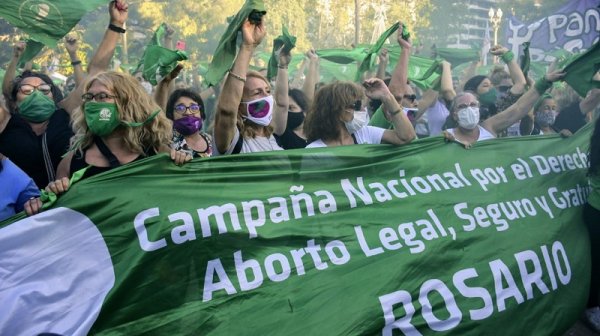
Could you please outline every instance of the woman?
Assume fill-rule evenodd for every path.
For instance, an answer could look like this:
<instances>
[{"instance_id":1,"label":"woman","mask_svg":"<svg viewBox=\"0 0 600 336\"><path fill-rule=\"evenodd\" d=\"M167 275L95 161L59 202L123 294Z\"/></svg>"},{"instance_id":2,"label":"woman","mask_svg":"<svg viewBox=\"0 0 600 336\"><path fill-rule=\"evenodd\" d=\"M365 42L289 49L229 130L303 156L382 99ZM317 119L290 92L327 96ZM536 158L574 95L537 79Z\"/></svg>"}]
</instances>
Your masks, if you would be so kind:
<instances>
[{"instance_id":1,"label":"woman","mask_svg":"<svg viewBox=\"0 0 600 336\"><path fill-rule=\"evenodd\" d=\"M212 137L208 134L202 131L203 123L206 119L204 103L200 95L189 89L178 89L172 93L166 105L166 117L173 121L173 136L171 148L177 151L183 151L194 157L208 157L212 156Z\"/></svg>"},{"instance_id":2,"label":"woman","mask_svg":"<svg viewBox=\"0 0 600 336\"><path fill-rule=\"evenodd\" d=\"M352 82L334 82L324 86L317 91L314 102L307 116L304 126L304 131L309 143L307 148L322 147L330 147L357 144L374 144L385 143L401 145L411 142L416 136L414 129L400 106L383 81L373 77L363 83L364 88ZM383 100L383 111L394 126L394 131L372 126L367 126L367 112L365 94L367 98Z\"/></svg>"},{"instance_id":3,"label":"woman","mask_svg":"<svg viewBox=\"0 0 600 336\"><path fill-rule=\"evenodd\" d=\"M485 120L481 121L480 114L480 103L475 95L469 92L464 92L457 95L454 99L451 106L451 116L457 124L457 127L449 129L443 134L447 139L461 143L466 146L469 146L476 142L495 138L499 133L504 131L518 120L522 119L533 106L538 99L552 86L552 82L557 81L565 75L563 72L553 72L547 74L525 93L520 97L516 103L512 105L507 109Z\"/></svg>"},{"instance_id":4,"label":"woman","mask_svg":"<svg viewBox=\"0 0 600 336\"><path fill-rule=\"evenodd\" d=\"M225 81L217 106L217 112L215 117L214 140L218 154L230 154L282 150L272 134L282 135L285 129L288 110L288 79L287 68L291 58L289 54L280 53L276 83L276 97L271 96L271 88L267 79L258 72L248 71L250 60L254 51L266 35L264 18L258 23L252 23L247 19L242 26L242 43L232 67Z\"/></svg>"},{"instance_id":5,"label":"woman","mask_svg":"<svg viewBox=\"0 0 600 336\"><path fill-rule=\"evenodd\" d=\"M83 86L82 84L64 100L62 94L49 77L43 74L27 71L15 78L16 65L24 49L24 45L17 45L3 83L3 91L9 98L8 104L11 108L11 114L0 108L0 151L8 157L28 175L32 177L38 186L44 186L55 179L55 172L62 157L68 150L70 138L73 134L69 125L74 111L80 102ZM128 6L123 0L116 0L109 3L110 24L89 65L88 71L90 76L106 69L113 55L117 41L121 38L122 30L128 15ZM72 58L73 63L80 62Z\"/></svg>"},{"instance_id":6,"label":"woman","mask_svg":"<svg viewBox=\"0 0 600 336\"><path fill-rule=\"evenodd\" d=\"M554 127L555 121L558 114L558 110L556 102L550 94L544 94L534 106L534 125L533 129L529 135L535 135L554 134L558 132Z\"/></svg>"},{"instance_id":7,"label":"woman","mask_svg":"<svg viewBox=\"0 0 600 336\"><path fill-rule=\"evenodd\" d=\"M75 113L73 127L76 133L74 139L74 148L59 164L57 172L57 180L49 183L45 190L59 195L69 189L69 179L77 170L86 169L82 178L86 178L157 153L169 151L168 145L172 136L172 124L161 112L159 107L135 78L126 74L111 71L100 73L90 78L86 84L80 113ZM38 198L25 204L25 209L28 214L38 213L41 203Z\"/></svg>"},{"instance_id":8,"label":"woman","mask_svg":"<svg viewBox=\"0 0 600 336\"><path fill-rule=\"evenodd\" d=\"M590 291L585 315L588 323L595 331L600 333L600 235L600 117L595 120L595 127L590 141L588 174L591 191L583 210L584 221L589 232L591 243L591 254L592 265L591 274Z\"/></svg>"},{"instance_id":9,"label":"woman","mask_svg":"<svg viewBox=\"0 0 600 336\"><path fill-rule=\"evenodd\" d=\"M289 105L289 110L287 116L287 121L284 133L280 136L276 136L278 144L284 149L290 149L305 148L307 144L306 137L303 130L304 121L306 116L306 112L309 106L307 97L300 89L290 89L288 93Z\"/></svg>"},{"instance_id":10,"label":"woman","mask_svg":"<svg viewBox=\"0 0 600 336\"><path fill-rule=\"evenodd\" d=\"M2 191L0 194L0 221L8 218L15 214L24 210L24 204L31 198L39 197L39 190L31 178L28 176L18 167L7 158L0 153L0 185L2 185Z\"/></svg>"}]
</instances>

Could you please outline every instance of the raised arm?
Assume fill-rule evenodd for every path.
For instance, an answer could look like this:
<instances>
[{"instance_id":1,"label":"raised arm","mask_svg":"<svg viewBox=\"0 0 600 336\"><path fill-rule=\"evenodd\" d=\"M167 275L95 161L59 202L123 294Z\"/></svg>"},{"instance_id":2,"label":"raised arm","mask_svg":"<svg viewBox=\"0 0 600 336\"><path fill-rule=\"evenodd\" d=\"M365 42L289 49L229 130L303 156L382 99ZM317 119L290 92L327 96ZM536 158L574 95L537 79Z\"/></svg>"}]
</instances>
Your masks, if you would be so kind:
<instances>
[{"instance_id":1,"label":"raised arm","mask_svg":"<svg viewBox=\"0 0 600 336\"><path fill-rule=\"evenodd\" d=\"M17 42L14 46L13 50L13 54L5 73L2 86L2 91L5 98L7 102L10 101L10 95L12 88L12 86L16 73L17 64L20 58L24 51L26 46L25 42Z\"/></svg>"},{"instance_id":2,"label":"raised arm","mask_svg":"<svg viewBox=\"0 0 600 336\"><path fill-rule=\"evenodd\" d=\"M485 120L482 124L482 126L492 133L497 134L501 132L525 116L544 92L552 86L552 83L564 77L565 73L556 71L556 72L547 73L543 79L538 80L534 86L532 87L519 98L516 103L512 105L505 110Z\"/></svg>"},{"instance_id":3,"label":"raised arm","mask_svg":"<svg viewBox=\"0 0 600 336\"><path fill-rule=\"evenodd\" d=\"M451 64L444 60L441 64L442 72L441 74L440 91L441 96L448 102L452 101L456 95L456 92L453 86L452 76L451 69Z\"/></svg>"},{"instance_id":4,"label":"raised arm","mask_svg":"<svg viewBox=\"0 0 600 336\"><path fill-rule=\"evenodd\" d=\"M408 72L408 67L410 55L411 46L410 42L402 38L403 29L401 25L397 33L397 41L402 49L401 52L400 57L392 74L389 86L390 91L394 97L402 97L407 90Z\"/></svg>"},{"instance_id":5,"label":"raised arm","mask_svg":"<svg viewBox=\"0 0 600 336\"><path fill-rule=\"evenodd\" d=\"M272 123L271 123L274 128L274 134L280 135L284 133L287 123L287 114L289 109L288 82L288 67L291 60L291 55L289 52L285 52L283 48L279 51L278 60L278 69L275 86L275 105Z\"/></svg>"},{"instance_id":6,"label":"raised arm","mask_svg":"<svg viewBox=\"0 0 600 336\"><path fill-rule=\"evenodd\" d=\"M316 84L317 84L320 78L319 67L319 58L315 50L311 48L306 54L309 60L308 68L308 72L305 78L302 90L310 102L312 102L314 97Z\"/></svg>"},{"instance_id":7,"label":"raised arm","mask_svg":"<svg viewBox=\"0 0 600 336\"><path fill-rule=\"evenodd\" d=\"M74 36L67 36L65 39L65 47L70 57L72 67L73 65L75 83L77 87L83 83L85 79L85 72L84 72L81 60L79 60L77 53L79 47L77 38Z\"/></svg>"},{"instance_id":8,"label":"raised arm","mask_svg":"<svg viewBox=\"0 0 600 336\"><path fill-rule=\"evenodd\" d=\"M263 17L259 25L251 23L247 18L241 29L243 41L229 74L226 78L223 88L218 100L215 118L214 135L216 147L220 153L225 153L235 134L238 109L243 93L243 89L250 60L255 49L259 45L266 34L265 25L265 17Z\"/></svg>"},{"instance_id":9,"label":"raised arm","mask_svg":"<svg viewBox=\"0 0 600 336\"><path fill-rule=\"evenodd\" d=\"M393 95L382 80L377 78L372 78L365 81L363 84L366 90L366 94L368 98L381 100L385 110L390 112L385 112L388 119L394 126L394 130L385 130L382 138L382 142L391 144L400 145L408 143L417 137L412 125Z\"/></svg>"},{"instance_id":10,"label":"raised arm","mask_svg":"<svg viewBox=\"0 0 600 336\"><path fill-rule=\"evenodd\" d=\"M385 79L387 64L388 66L389 58L388 49L383 47L378 56L379 63L378 65L376 77L383 80Z\"/></svg>"},{"instance_id":11,"label":"raised arm","mask_svg":"<svg viewBox=\"0 0 600 336\"><path fill-rule=\"evenodd\" d=\"M121 37L122 32L120 32L123 28L128 16L128 5L122 0L116 0L109 3L110 23L109 28L107 29L101 42L88 67L88 75L92 76L107 69L109 65L117 43ZM63 108L70 114L80 105L82 95L84 90L83 85L78 85L69 96L59 103L59 106Z\"/></svg>"},{"instance_id":12,"label":"raised arm","mask_svg":"<svg viewBox=\"0 0 600 336\"><path fill-rule=\"evenodd\" d=\"M498 45L491 48L490 53L496 56L498 56L507 64L509 71L513 84L510 90L512 94L517 95L522 94L525 90L527 82L525 77L513 53L507 48L503 46Z\"/></svg>"},{"instance_id":13,"label":"raised arm","mask_svg":"<svg viewBox=\"0 0 600 336\"><path fill-rule=\"evenodd\" d=\"M177 66L159 82L156 88L154 95L155 102L160 106L163 111L165 111L168 99L171 93L174 86L174 80L179 74L182 69L183 69L183 65L177 63Z\"/></svg>"},{"instance_id":14,"label":"raised arm","mask_svg":"<svg viewBox=\"0 0 600 336\"><path fill-rule=\"evenodd\" d=\"M580 103L580 107L581 113L585 116L588 122L592 121L593 117L589 115L594 111L594 109L600 105L600 89L594 88L589 91L584 99Z\"/></svg>"}]
</instances>

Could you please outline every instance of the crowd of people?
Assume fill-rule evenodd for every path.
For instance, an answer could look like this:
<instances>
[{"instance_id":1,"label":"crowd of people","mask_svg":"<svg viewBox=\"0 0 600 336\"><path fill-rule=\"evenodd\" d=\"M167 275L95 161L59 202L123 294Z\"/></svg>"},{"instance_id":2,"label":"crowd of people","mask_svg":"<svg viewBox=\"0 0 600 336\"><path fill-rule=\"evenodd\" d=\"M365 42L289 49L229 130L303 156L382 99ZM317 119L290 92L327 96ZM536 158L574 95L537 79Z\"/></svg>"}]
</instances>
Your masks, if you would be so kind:
<instances>
[{"instance_id":1,"label":"crowd of people","mask_svg":"<svg viewBox=\"0 0 600 336\"><path fill-rule=\"evenodd\" d=\"M25 70L17 75L17 63L24 50L23 43L16 44L2 87L4 99L0 109L0 221L24 210L30 215L41 212L40 187L57 195L68 191L74 173L83 170L83 179L162 152L169 153L174 164L221 155L307 148L386 143L401 146L423 137L439 137L441 141L457 142L468 148L477 142L506 136L560 134L568 137L587 122L596 123L589 150L589 180L593 190L584 209L584 217L592 239L593 267L588 319L600 332L600 312L599 306L600 272L597 266L600 262L600 122L596 113L600 104L600 89L591 89L585 97L580 97L567 85L553 85L566 75L559 69L550 70L536 81L526 77L510 51L502 46L493 47L490 53L503 61L488 77L468 72L458 80L452 78L450 62L442 62L439 89L421 90L408 80L408 66L412 46L400 27L396 40L402 51L393 72L387 73L384 68L388 59L385 48L379 55L380 69L370 78L368 73L360 83L345 81L319 83L319 58L313 49L306 53L307 72L303 83L292 85L288 77L291 52L282 49L277 54L277 72L274 81L267 80L266 71L249 70L253 55L266 36L266 20L244 22L241 28L242 41L233 64L219 87L209 89L214 108L209 107L206 92L197 87L176 87L175 80L181 70L180 65L154 88L140 78L121 72L108 70L127 19L127 4L121 0L109 4L110 24L86 71L77 57L77 43L71 40L67 45L74 70L75 86L66 96L47 74Z\"/></svg>"}]
</instances>

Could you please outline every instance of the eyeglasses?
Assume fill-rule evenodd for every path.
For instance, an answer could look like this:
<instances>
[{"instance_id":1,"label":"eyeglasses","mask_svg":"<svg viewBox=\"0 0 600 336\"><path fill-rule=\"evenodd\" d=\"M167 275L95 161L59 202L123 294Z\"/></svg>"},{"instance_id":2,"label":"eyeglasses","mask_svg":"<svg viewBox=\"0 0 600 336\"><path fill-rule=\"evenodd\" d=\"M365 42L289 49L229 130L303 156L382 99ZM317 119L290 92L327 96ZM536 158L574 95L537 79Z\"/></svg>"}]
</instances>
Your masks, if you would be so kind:
<instances>
[{"instance_id":1,"label":"eyeglasses","mask_svg":"<svg viewBox=\"0 0 600 336\"><path fill-rule=\"evenodd\" d=\"M479 102L475 101L468 104L461 104L457 106L457 110L465 109L465 108L469 107L478 108L480 106Z\"/></svg>"},{"instance_id":2,"label":"eyeglasses","mask_svg":"<svg viewBox=\"0 0 600 336\"><path fill-rule=\"evenodd\" d=\"M403 95L403 99L406 99L411 101L409 102L414 102L417 98L418 97L414 94L410 95Z\"/></svg>"},{"instance_id":3,"label":"eyeglasses","mask_svg":"<svg viewBox=\"0 0 600 336\"><path fill-rule=\"evenodd\" d=\"M82 99L86 102L90 102L90 101L94 100L97 102L105 102L111 99L117 98L115 97L117 96L106 94L108 93L102 92L95 94L93 94L88 92L82 95Z\"/></svg>"},{"instance_id":4,"label":"eyeglasses","mask_svg":"<svg viewBox=\"0 0 600 336\"><path fill-rule=\"evenodd\" d=\"M511 86L500 86L499 85L498 90L502 93L508 92L511 88Z\"/></svg>"},{"instance_id":5,"label":"eyeglasses","mask_svg":"<svg viewBox=\"0 0 600 336\"><path fill-rule=\"evenodd\" d=\"M362 109L362 100L357 100L348 108L352 108L355 111L361 111Z\"/></svg>"},{"instance_id":6,"label":"eyeglasses","mask_svg":"<svg viewBox=\"0 0 600 336\"><path fill-rule=\"evenodd\" d=\"M179 114L184 114L188 109L194 114L200 113L201 111L201 106L197 104L192 104L188 106L187 106L183 104L179 104L174 107L174 111Z\"/></svg>"},{"instance_id":7,"label":"eyeglasses","mask_svg":"<svg viewBox=\"0 0 600 336\"><path fill-rule=\"evenodd\" d=\"M22 94L26 95L30 95L36 90L37 90L43 94L46 95L50 94L51 92L52 87L48 84L41 84L37 86L32 85L28 84L23 84L19 86L19 90Z\"/></svg>"}]
</instances>

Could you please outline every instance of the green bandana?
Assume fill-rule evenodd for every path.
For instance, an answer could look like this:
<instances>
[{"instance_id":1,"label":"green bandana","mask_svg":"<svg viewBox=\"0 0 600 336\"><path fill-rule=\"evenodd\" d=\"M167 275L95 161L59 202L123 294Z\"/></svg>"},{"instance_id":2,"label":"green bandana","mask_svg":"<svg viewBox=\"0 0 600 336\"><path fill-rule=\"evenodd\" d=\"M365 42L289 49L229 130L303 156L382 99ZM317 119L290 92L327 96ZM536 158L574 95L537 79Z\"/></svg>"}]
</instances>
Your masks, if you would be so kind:
<instances>
[{"instance_id":1,"label":"green bandana","mask_svg":"<svg viewBox=\"0 0 600 336\"><path fill-rule=\"evenodd\" d=\"M40 123L45 121L49 119L54 113L56 109L56 106L53 100L49 97L43 94L37 90L34 90L30 95L25 98L19 105L19 114L26 120L35 123Z\"/></svg>"}]
</instances>

